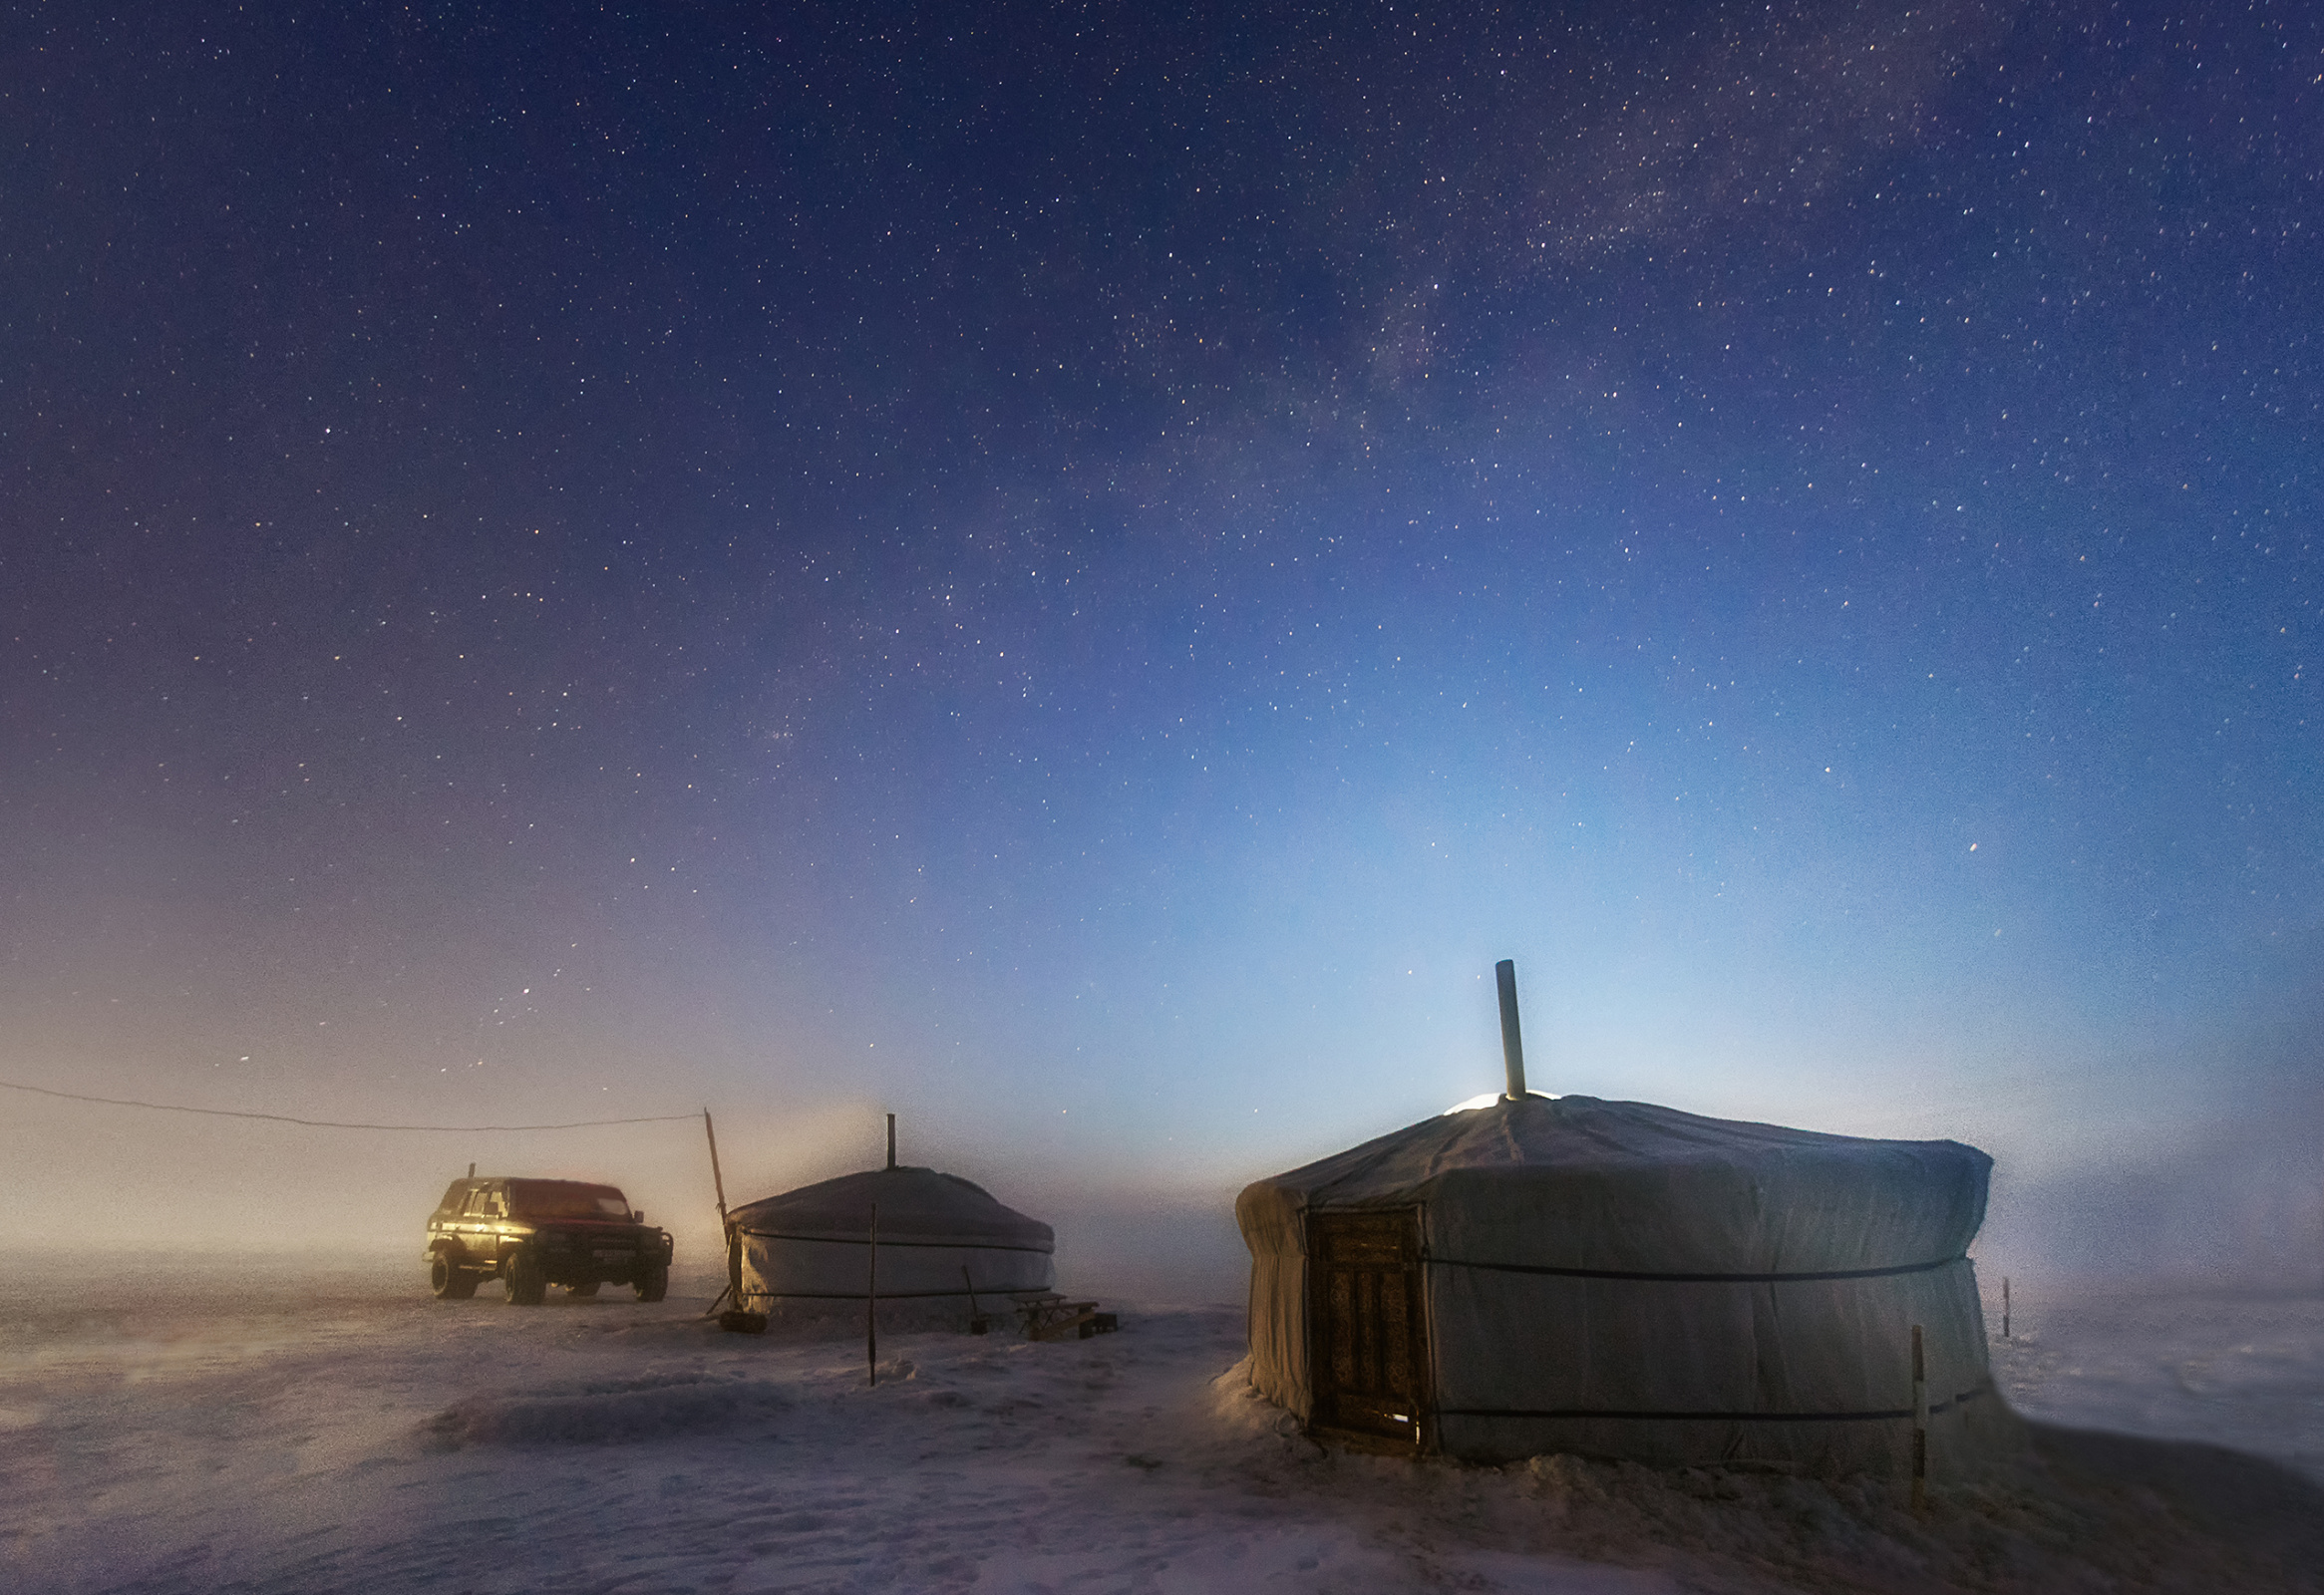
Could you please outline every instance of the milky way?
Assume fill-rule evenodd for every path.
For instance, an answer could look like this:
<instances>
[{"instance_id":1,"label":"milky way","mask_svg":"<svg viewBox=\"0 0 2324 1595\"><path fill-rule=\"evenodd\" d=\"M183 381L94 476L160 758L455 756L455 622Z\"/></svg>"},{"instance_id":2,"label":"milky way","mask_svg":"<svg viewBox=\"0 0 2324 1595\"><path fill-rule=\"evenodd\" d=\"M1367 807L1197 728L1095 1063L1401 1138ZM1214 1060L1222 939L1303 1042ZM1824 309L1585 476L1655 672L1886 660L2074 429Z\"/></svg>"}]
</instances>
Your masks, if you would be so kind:
<instances>
[{"instance_id":1,"label":"milky way","mask_svg":"<svg viewBox=\"0 0 2324 1595\"><path fill-rule=\"evenodd\" d=\"M1493 1084L1492 961L1516 957L1546 1085L1827 1128L1977 1138L2014 1170L2104 1167L2250 1119L2312 1120L2324 850L2317 796L2319 23L2302 8L1962 5L1496 11L978 7L975 19L879 4L806 15L707 6L529 24L495 9L40 12L7 45L5 477L4 1075L24 1082L325 1116L493 1122L715 1106L753 1125L766 1180L848 1166L872 1109L898 1108L964 1167L1028 1158L1093 1182L1207 1190L1401 1122ZM78 1189L95 1136L141 1166L321 1167L310 1141L182 1142L183 1127L44 1109L9 1131L45 1185ZM632 1146L503 1149L535 1163L649 1156Z\"/></svg>"}]
</instances>

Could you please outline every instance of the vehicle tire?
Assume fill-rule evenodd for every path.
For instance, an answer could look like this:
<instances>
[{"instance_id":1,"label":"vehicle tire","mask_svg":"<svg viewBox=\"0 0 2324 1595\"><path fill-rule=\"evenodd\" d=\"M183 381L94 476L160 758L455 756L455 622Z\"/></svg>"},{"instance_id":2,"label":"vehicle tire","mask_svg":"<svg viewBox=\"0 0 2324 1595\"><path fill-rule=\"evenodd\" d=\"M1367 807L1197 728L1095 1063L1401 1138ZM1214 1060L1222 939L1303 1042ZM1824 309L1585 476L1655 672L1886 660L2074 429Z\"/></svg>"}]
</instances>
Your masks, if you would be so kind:
<instances>
[{"instance_id":1,"label":"vehicle tire","mask_svg":"<svg viewBox=\"0 0 2324 1595\"><path fill-rule=\"evenodd\" d=\"M472 1271L459 1267L450 1257L440 1253L433 1257L430 1264L430 1287L433 1295L440 1300L467 1300L473 1298L478 1287L478 1278Z\"/></svg>"},{"instance_id":2,"label":"vehicle tire","mask_svg":"<svg viewBox=\"0 0 2324 1595\"><path fill-rule=\"evenodd\" d=\"M638 1278L633 1287L637 1300L644 1303L660 1302L666 1297L668 1285L668 1269L666 1264L654 1264Z\"/></svg>"},{"instance_id":3,"label":"vehicle tire","mask_svg":"<svg viewBox=\"0 0 2324 1595\"><path fill-rule=\"evenodd\" d=\"M601 1282L593 1280L570 1285L567 1288L570 1295L579 1298L593 1298L598 1295Z\"/></svg>"},{"instance_id":4,"label":"vehicle tire","mask_svg":"<svg viewBox=\"0 0 2324 1595\"><path fill-rule=\"evenodd\" d=\"M508 1304L522 1306L539 1306L545 1299L546 1281L538 1262L528 1251L519 1251L502 1264L504 1287Z\"/></svg>"}]
</instances>

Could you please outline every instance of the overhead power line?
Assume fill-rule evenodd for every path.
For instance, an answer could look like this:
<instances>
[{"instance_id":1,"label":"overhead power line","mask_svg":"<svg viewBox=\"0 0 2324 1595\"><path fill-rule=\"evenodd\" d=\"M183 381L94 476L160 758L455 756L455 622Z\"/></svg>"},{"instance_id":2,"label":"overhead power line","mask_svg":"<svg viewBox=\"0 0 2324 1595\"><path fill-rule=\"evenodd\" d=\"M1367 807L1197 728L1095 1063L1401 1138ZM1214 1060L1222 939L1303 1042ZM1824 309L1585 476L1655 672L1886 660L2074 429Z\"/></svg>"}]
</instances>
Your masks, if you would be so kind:
<instances>
[{"instance_id":1,"label":"overhead power line","mask_svg":"<svg viewBox=\"0 0 2324 1595\"><path fill-rule=\"evenodd\" d=\"M699 1116L690 1114L539 1124L447 1125L378 1123L324 1120L253 1112L221 1110L112 1098L59 1091L0 1080L0 1088L70 1101L196 1115L270 1121L312 1127L411 1132L471 1133L501 1131L535 1131L687 1120Z\"/></svg>"}]
</instances>

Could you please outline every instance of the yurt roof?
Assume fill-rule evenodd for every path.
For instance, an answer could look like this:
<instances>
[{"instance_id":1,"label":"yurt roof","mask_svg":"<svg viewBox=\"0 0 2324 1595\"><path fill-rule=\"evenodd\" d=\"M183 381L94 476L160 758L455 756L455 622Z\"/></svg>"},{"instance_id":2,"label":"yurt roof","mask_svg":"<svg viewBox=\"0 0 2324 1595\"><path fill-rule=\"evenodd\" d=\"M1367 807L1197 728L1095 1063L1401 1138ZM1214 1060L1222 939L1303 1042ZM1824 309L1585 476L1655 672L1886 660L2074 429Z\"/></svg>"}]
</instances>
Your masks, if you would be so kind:
<instances>
[{"instance_id":1,"label":"yurt roof","mask_svg":"<svg viewBox=\"0 0 2324 1595\"><path fill-rule=\"evenodd\" d=\"M1006 1206L970 1180L926 1167L897 1166L839 1176L742 1206L731 1211L730 1220L752 1235L810 1240L865 1241L876 1202L880 1243L959 1246L1053 1252L1053 1227Z\"/></svg>"},{"instance_id":2,"label":"yurt roof","mask_svg":"<svg viewBox=\"0 0 2324 1595\"><path fill-rule=\"evenodd\" d=\"M1435 1116L1247 1187L1236 1206L1252 1244L1296 1248L1299 1211L1427 1206L1435 1244L1508 1263L1616 1271L1875 1269L1958 1256L1982 1223L1991 1158L1962 1142L1875 1139L1707 1117L1645 1103L1537 1096Z\"/></svg>"}]
</instances>

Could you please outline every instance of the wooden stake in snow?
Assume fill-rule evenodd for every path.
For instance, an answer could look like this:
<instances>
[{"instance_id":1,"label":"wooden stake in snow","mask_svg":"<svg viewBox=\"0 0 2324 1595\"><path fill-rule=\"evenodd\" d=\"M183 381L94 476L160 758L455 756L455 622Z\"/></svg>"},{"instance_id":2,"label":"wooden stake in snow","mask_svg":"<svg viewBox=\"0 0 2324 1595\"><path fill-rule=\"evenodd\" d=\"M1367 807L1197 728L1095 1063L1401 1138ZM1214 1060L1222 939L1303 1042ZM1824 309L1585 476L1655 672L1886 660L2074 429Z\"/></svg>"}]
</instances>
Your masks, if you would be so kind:
<instances>
[{"instance_id":1,"label":"wooden stake in snow","mask_svg":"<svg viewBox=\"0 0 2324 1595\"><path fill-rule=\"evenodd\" d=\"M2005 1275L2003 1283L2004 1308L2003 1335L2005 1340L2011 1339L2011 1294L2009 1277Z\"/></svg>"},{"instance_id":2,"label":"wooden stake in snow","mask_svg":"<svg viewBox=\"0 0 2324 1595\"><path fill-rule=\"evenodd\" d=\"M1913 1424L1911 1505L1916 1512L1925 1507L1925 1486L1927 1471L1927 1434L1929 1411L1925 1373L1923 1328L1916 1324L1911 1327L1912 1420Z\"/></svg>"},{"instance_id":3,"label":"wooden stake in snow","mask_svg":"<svg viewBox=\"0 0 2324 1595\"><path fill-rule=\"evenodd\" d=\"M1507 1100L1521 1102L1526 1098L1526 1092L1515 983L1513 960L1500 960L1495 967L1496 981L1504 1054Z\"/></svg>"},{"instance_id":4,"label":"wooden stake in snow","mask_svg":"<svg viewBox=\"0 0 2324 1595\"><path fill-rule=\"evenodd\" d=\"M869 1386L876 1388L876 1267L877 1245L877 1206L875 1201L871 1209L868 1250L867 1313L866 1325ZM896 1166L895 1147L895 1114L887 1114L887 1168L892 1169Z\"/></svg>"},{"instance_id":5,"label":"wooden stake in snow","mask_svg":"<svg viewBox=\"0 0 2324 1595\"><path fill-rule=\"evenodd\" d=\"M876 1266L877 1244L877 1204L872 1203L869 1228L866 1331L867 1331L867 1363L870 1388L876 1388Z\"/></svg>"}]
</instances>

